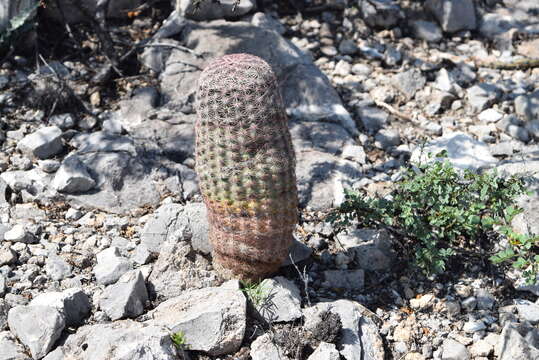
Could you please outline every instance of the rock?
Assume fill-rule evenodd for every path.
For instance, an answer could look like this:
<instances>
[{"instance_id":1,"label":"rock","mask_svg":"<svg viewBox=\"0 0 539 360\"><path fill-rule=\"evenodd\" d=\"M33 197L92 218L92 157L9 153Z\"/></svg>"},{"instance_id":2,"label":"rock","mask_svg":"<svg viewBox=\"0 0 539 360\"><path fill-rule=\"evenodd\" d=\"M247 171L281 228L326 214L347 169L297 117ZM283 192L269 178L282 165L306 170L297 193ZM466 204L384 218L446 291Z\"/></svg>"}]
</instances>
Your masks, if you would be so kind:
<instances>
[{"instance_id":1,"label":"rock","mask_svg":"<svg viewBox=\"0 0 539 360\"><path fill-rule=\"evenodd\" d=\"M20 151L27 155L36 157L41 159L45 159L57 154L62 151L63 147L62 138L62 131L56 125L42 128L35 132L26 136L20 141L18 142L17 147Z\"/></svg>"},{"instance_id":2,"label":"rock","mask_svg":"<svg viewBox=\"0 0 539 360\"><path fill-rule=\"evenodd\" d=\"M450 33L462 30L476 30L477 24L474 3L472 0L427 0L425 6L436 18L444 31Z\"/></svg>"},{"instance_id":3,"label":"rock","mask_svg":"<svg viewBox=\"0 0 539 360\"><path fill-rule=\"evenodd\" d=\"M321 342L312 354L308 358L307 360L339 360L340 358L339 352L336 348L334 344L327 343L325 342Z\"/></svg>"},{"instance_id":4,"label":"rock","mask_svg":"<svg viewBox=\"0 0 539 360\"><path fill-rule=\"evenodd\" d=\"M479 83L467 89L467 96L471 109L475 112L480 112L484 110L488 107L492 105L495 101L499 99L501 92L499 88L495 85L487 83Z\"/></svg>"},{"instance_id":5,"label":"rock","mask_svg":"<svg viewBox=\"0 0 539 360\"><path fill-rule=\"evenodd\" d=\"M351 64L348 62L344 60L340 60L336 65L334 70L334 74L344 77L350 74L351 72Z\"/></svg>"},{"instance_id":6,"label":"rock","mask_svg":"<svg viewBox=\"0 0 539 360\"><path fill-rule=\"evenodd\" d=\"M81 288L72 288L59 292L49 292L40 294L31 301L29 305L32 306L47 306L55 308L65 317L66 326L77 326L81 325L90 313L91 307L90 299Z\"/></svg>"},{"instance_id":7,"label":"rock","mask_svg":"<svg viewBox=\"0 0 539 360\"><path fill-rule=\"evenodd\" d=\"M341 156L345 159L355 161L363 165L366 164L366 154L362 146L348 144L343 147Z\"/></svg>"},{"instance_id":8,"label":"rock","mask_svg":"<svg viewBox=\"0 0 539 360\"><path fill-rule=\"evenodd\" d=\"M476 308L477 304L477 298L474 296L472 296L467 298L462 301L462 306L469 312L473 311Z\"/></svg>"},{"instance_id":9,"label":"rock","mask_svg":"<svg viewBox=\"0 0 539 360\"><path fill-rule=\"evenodd\" d=\"M233 0L222 0L216 4L204 2L199 3L198 10L196 7L196 1L192 0L178 0L176 9L180 15L193 20L203 21L226 18L236 18L248 13L256 7L256 2L249 0L242 0L237 3Z\"/></svg>"},{"instance_id":10,"label":"rock","mask_svg":"<svg viewBox=\"0 0 539 360\"><path fill-rule=\"evenodd\" d=\"M61 165L59 161L52 159L45 159L47 160L42 160L38 163L41 170L45 172L46 173L54 173L59 169L60 165Z\"/></svg>"},{"instance_id":11,"label":"rock","mask_svg":"<svg viewBox=\"0 0 539 360\"><path fill-rule=\"evenodd\" d=\"M490 108L483 111L478 115L478 119L483 122L489 123L493 123L498 121L502 119L504 115L505 114L501 113L494 109Z\"/></svg>"},{"instance_id":12,"label":"rock","mask_svg":"<svg viewBox=\"0 0 539 360\"><path fill-rule=\"evenodd\" d=\"M376 132L385 126L388 121L388 114L384 111L378 108L368 106L370 107L364 107L359 109L358 113L360 117L361 122L363 126L367 131L368 133L372 134Z\"/></svg>"},{"instance_id":13,"label":"rock","mask_svg":"<svg viewBox=\"0 0 539 360\"><path fill-rule=\"evenodd\" d=\"M528 121L539 120L539 90L527 95L521 95L516 98L514 103L515 107L515 111L517 115L524 119Z\"/></svg>"},{"instance_id":14,"label":"rock","mask_svg":"<svg viewBox=\"0 0 539 360\"><path fill-rule=\"evenodd\" d=\"M86 192L92 189L96 186L96 183L89 173L86 167L79 157L75 155L68 156L70 157L65 158L56 174L53 183L54 188L58 191L64 193L74 194Z\"/></svg>"},{"instance_id":15,"label":"rock","mask_svg":"<svg viewBox=\"0 0 539 360\"><path fill-rule=\"evenodd\" d=\"M375 136L375 141L377 141L380 145L382 149L388 149L392 147L398 146L401 142L401 140L400 135L398 131L394 129L381 129Z\"/></svg>"},{"instance_id":16,"label":"rock","mask_svg":"<svg viewBox=\"0 0 539 360\"><path fill-rule=\"evenodd\" d=\"M111 247L104 250L97 254L97 264L94 268L94 273L98 284L107 285L114 283L125 273L131 269L131 263L126 259L120 256L119 248L115 247Z\"/></svg>"},{"instance_id":17,"label":"rock","mask_svg":"<svg viewBox=\"0 0 539 360\"><path fill-rule=\"evenodd\" d=\"M67 130L72 128L75 127L75 126L77 122L74 115L70 113L65 113L63 114L55 115L50 117L49 120L49 124L57 127L61 129L62 130Z\"/></svg>"},{"instance_id":18,"label":"rock","mask_svg":"<svg viewBox=\"0 0 539 360\"><path fill-rule=\"evenodd\" d=\"M493 345L488 342L484 340L480 340L475 342L470 346L470 353L473 358L484 356L482 357L488 357L493 351Z\"/></svg>"},{"instance_id":19,"label":"rock","mask_svg":"<svg viewBox=\"0 0 539 360\"><path fill-rule=\"evenodd\" d=\"M477 300L477 308L483 310L488 310L492 309L496 301L495 297L487 290L486 289L478 288L479 289L475 289L475 294L474 294Z\"/></svg>"},{"instance_id":20,"label":"rock","mask_svg":"<svg viewBox=\"0 0 539 360\"><path fill-rule=\"evenodd\" d=\"M79 328L76 333L69 336L61 348L58 348L55 352L58 357L54 358L52 352L45 360L75 359L80 360L115 359L144 360L152 359L167 360L187 359L179 356L175 346L171 339L169 329L151 324L135 322L130 320L123 320L110 323L89 325Z\"/></svg>"},{"instance_id":21,"label":"rock","mask_svg":"<svg viewBox=\"0 0 539 360\"><path fill-rule=\"evenodd\" d=\"M484 322L480 320L476 320L478 321L469 321L464 324L463 329L466 333L472 333L485 330L486 326Z\"/></svg>"},{"instance_id":22,"label":"rock","mask_svg":"<svg viewBox=\"0 0 539 360\"><path fill-rule=\"evenodd\" d=\"M142 314L145 306L148 301L148 295L144 279L141 272L137 270L125 273L116 283L107 287L104 291L99 303L100 307L108 316L113 321L127 317L136 317Z\"/></svg>"},{"instance_id":23,"label":"rock","mask_svg":"<svg viewBox=\"0 0 539 360\"><path fill-rule=\"evenodd\" d=\"M477 170L483 168L493 167L498 161L490 154L488 146L484 142L473 139L470 135L460 132L449 133L426 144L424 148L416 148L412 153L411 162L423 162L423 163L434 160L428 158L426 154L430 153L434 155L438 154L443 150L447 150L447 158L437 158L442 161L447 159L455 167L461 169L466 169Z\"/></svg>"},{"instance_id":24,"label":"rock","mask_svg":"<svg viewBox=\"0 0 539 360\"><path fill-rule=\"evenodd\" d=\"M29 348L33 358L40 359L44 357L51 350L55 343L59 338L65 326L65 320L62 314L53 307L47 306L16 306L8 311L8 322L10 329L24 345Z\"/></svg>"},{"instance_id":25,"label":"rock","mask_svg":"<svg viewBox=\"0 0 539 360\"><path fill-rule=\"evenodd\" d=\"M271 335L267 333L263 335L256 338L251 345L250 352L250 357L254 360L271 360L275 359L284 360L290 360L289 356L286 356L284 352L272 339Z\"/></svg>"},{"instance_id":26,"label":"rock","mask_svg":"<svg viewBox=\"0 0 539 360\"><path fill-rule=\"evenodd\" d=\"M302 152L315 150L326 152L333 154L339 153L342 149L344 145L353 143L353 139L347 131L339 125L330 123L320 123L309 121L297 121L297 120L290 123L290 130L295 152Z\"/></svg>"},{"instance_id":27,"label":"rock","mask_svg":"<svg viewBox=\"0 0 539 360\"><path fill-rule=\"evenodd\" d=\"M0 331L0 359L5 360L28 360L29 358L24 349L13 337L8 331Z\"/></svg>"},{"instance_id":28,"label":"rock","mask_svg":"<svg viewBox=\"0 0 539 360\"><path fill-rule=\"evenodd\" d=\"M13 264L18 258L17 254L10 248L9 244L4 243L0 248L0 266Z\"/></svg>"},{"instance_id":29,"label":"rock","mask_svg":"<svg viewBox=\"0 0 539 360\"><path fill-rule=\"evenodd\" d=\"M152 217L148 220L143 229L141 236L141 243L151 252L157 253L163 243L169 239L173 239L177 241L188 239L189 229L189 218L183 214L184 206L178 204L172 203L163 205L156 210Z\"/></svg>"},{"instance_id":30,"label":"rock","mask_svg":"<svg viewBox=\"0 0 539 360\"><path fill-rule=\"evenodd\" d=\"M392 77L392 85L398 90L402 93L407 100L411 100L415 95L417 91L422 90L426 83L426 78L422 75L421 71L416 68L411 69L397 74Z\"/></svg>"},{"instance_id":31,"label":"rock","mask_svg":"<svg viewBox=\"0 0 539 360\"><path fill-rule=\"evenodd\" d=\"M1 273L0 275L0 297L3 297L5 295L6 291L6 281L3 275ZM2 327L0 325L0 331Z\"/></svg>"},{"instance_id":32,"label":"rock","mask_svg":"<svg viewBox=\"0 0 539 360\"><path fill-rule=\"evenodd\" d=\"M7 320L8 316L8 312L11 306L7 304L6 300L4 300L4 296L3 296L1 297L0 298L0 331L6 329L8 324Z\"/></svg>"},{"instance_id":33,"label":"rock","mask_svg":"<svg viewBox=\"0 0 539 360\"><path fill-rule=\"evenodd\" d=\"M260 314L268 323L283 322L289 322L297 319L302 316L301 307L301 300L300 291L294 283L281 276L278 276L271 279L266 279L260 283L263 298L259 304L254 304Z\"/></svg>"},{"instance_id":34,"label":"rock","mask_svg":"<svg viewBox=\"0 0 539 360\"><path fill-rule=\"evenodd\" d=\"M416 38L430 42L439 42L444 37L438 25L432 22L421 20L416 20L411 22L412 30Z\"/></svg>"},{"instance_id":35,"label":"rock","mask_svg":"<svg viewBox=\"0 0 539 360\"><path fill-rule=\"evenodd\" d=\"M362 16L366 24L372 27L384 28L388 29L396 25L403 16L400 8L398 4L391 0L359 0Z\"/></svg>"},{"instance_id":36,"label":"rock","mask_svg":"<svg viewBox=\"0 0 539 360\"><path fill-rule=\"evenodd\" d=\"M354 40L346 39L345 39L340 42L338 49L341 54L346 55L352 55L356 54L359 50L358 46L357 45Z\"/></svg>"},{"instance_id":37,"label":"rock","mask_svg":"<svg viewBox=\"0 0 539 360\"><path fill-rule=\"evenodd\" d=\"M262 28L267 30L274 31L281 35L285 33L286 29L282 23L278 19L273 17L268 14L262 12L258 12L253 15L251 20L251 24Z\"/></svg>"},{"instance_id":38,"label":"rock","mask_svg":"<svg viewBox=\"0 0 539 360\"><path fill-rule=\"evenodd\" d=\"M152 254L149 250L146 245L142 244L139 244L136 248L134 253L131 258L133 262L140 265L144 265L148 263L151 259L152 258Z\"/></svg>"},{"instance_id":39,"label":"rock","mask_svg":"<svg viewBox=\"0 0 539 360\"><path fill-rule=\"evenodd\" d=\"M133 94L131 98L127 100L123 100L120 104L120 115L119 115L121 126L129 132L131 132L136 127L141 125L146 117L148 112L156 106L159 100L159 94L155 88L151 87L142 87L133 92Z\"/></svg>"},{"instance_id":40,"label":"rock","mask_svg":"<svg viewBox=\"0 0 539 360\"><path fill-rule=\"evenodd\" d=\"M364 229L358 229L351 232L338 234L337 238L344 248L354 254L356 262L363 270L372 271L388 270L393 262L395 255L392 249L392 243L390 234L386 230Z\"/></svg>"},{"instance_id":41,"label":"rock","mask_svg":"<svg viewBox=\"0 0 539 360\"><path fill-rule=\"evenodd\" d=\"M35 242L35 239L31 233L30 233L26 230L24 225L18 224L13 226L10 230L4 233L3 237L5 241L16 242L28 243L32 243Z\"/></svg>"},{"instance_id":42,"label":"rock","mask_svg":"<svg viewBox=\"0 0 539 360\"><path fill-rule=\"evenodd\" d=\"M154 310L149 313L149 323L163 325L172 333L183 332L186 342L190 350L203 351L214 356L233 353L239 349L244 336L246 325L246 299L240 289L238 281L229 281L218 287L211 287L183 292L180 296L165 301Z\"/></svg>"},{"instance_id":43,"label":"rock","mask_svg":"<svg viewBox=\"0 0 539 360\"><path fill-rule=\"evenodd\" d=\"M286 267L295 264L299 264L309 259L313 251L310 247L298 240L294 237L291 245L289 251L289 255L284 261L281 267Z\"/></svg>"},{"instance_id":44,"label":"rock","mask_svg":"<svg viewBox=\"0 0 539 360\"><path fill-rule=\"evenodd\" d=\"M352 290L362 290L364 285L364 270L359 269L357 270L327 270L323 272L325 281L321 285L327 288L338 288Z\"/></svg>"},{"instance_id":45,"label":"rock","mask_svg":"<svg viewBox=\"0 0 539 360\"><path fill-rule=\"evenodd\" d=\"M539 358L539 330L531 326L524 324L516 324L511 322L507 322L504 327L501 334L500 339L495 349L495 353L498 357L499 360L527 360Z\"/></svg>"},{"instance_id":46,"label":"rock","mask_svg":"<svg viewBox=\"0 0 539 360\"><path fill-rule=\"evenodd\" d=\"M217 285L217 275L213 272L206 270L207 264L201 263L199 257L192 258L192 249L188 242L178 240L171 238L163 243L159 251L159 256L153 267L152 271L148 279L148 289L151 294L155 294L159 300L164 300L176 297L183 293L186 289L213 286Z\"/></svg>"},{"instance_id":47,"label":"rock","mask_svg":"<svg viewBox=\"0 0 539 360\"><path fill-rule=\"evenodd\" d=\"M518 311L519 316L524 320L529 322L530 324L535 325L539 324L539 305L527 300L517 299L515 301L516 307Z\"/></svg>"},{"instance_id":48,"label":"rock","mask_svg":"<svg viewBox=\"0 0 539 360\"><path fill-rule=\"evenodd\" d=\"M338 315L341 321L342 327L339 333L340 334L338 346L341 350L340 351L341 356L348 360L383 360L385 355L384 347L382 339L374 322L366 316L367 310L358 303L348 300L338 300L333 302L323 303L319 303L303 310L305 319L305 329L309 330L313 328L319 320L321 312L330 311Z\"/></svg>"},{"instance_id":49,"label":"rock","mask_svg":"<svg viewBox=\"0 0 539 360\"><path fill-rule=\"evenodd\" d=\"M45 264L45 271L48 276L52 279L57 281L62 280L71 276L72 274L72 269L71 265L66 262L62 257L55 255L50 254L48 257Z\"/></svg>"},{"instance_id":50,"label":"rock","mask_svg":"<svg viewBox=\"0 0 539 360\"><path fill-rule=\"evenodd\" d=\"M443 343L442 348L442 355L441 360L466 360L470 359L470 355L466 347L462 344L454 340L450 339L446 339Z\"/></svg>"},{"instance_id":51,"label":"rock","mask_svg":"<svg viewBox=\"0 0 539 360\"><path fill-rule=\"evenodd\" d=\"M527 143L530 139L529 133L527 129L523 127L511 124L507 127L507 131L511 137L512 137L521 141Z\"/></svg>"},{"instance_id":52,"label":"rock","mask_svg":"<svg viewBox=\"0 0 539 360\"><path fill-rule=\"evenodd\" d=\"M86 9L87 13L84 13L76 6L68 0L60 0L61 12L57 7L56 3L49 6L44 10L44 14L53 18L57 21L63 20L72 23L88 22L89 20L86 14L88 13L93 14L95 13L98 2L97 0L82 0L81 5ZM127 14L130 10L135 9L142 4L142 0L117 0L111 2L107 9L106 14L106 18L127 18Z\"/></svg>"},{"instance_id":53,"label":"rock","mask_svg":"<svg viewBox=\"0 0 539 360\"><path fill-rule=\"evenodd\" d=\"M8 204L8 185L1 177L0 179L0 207L4 205Z\"/></svg>"},{"instance_id":54,"label":"rock","mask_svg":"<svg viewBox=\"0 0 539 360\"><path fill-rule=\"evenodd\" d=\"M189 203L184 206L183 215L188 219L188 226L190 234L191 244L193 249L204 254L210 254L211 250L211 245L208 238L209 228L206 205L203 203Z\"/></svg>"}]
</instances>

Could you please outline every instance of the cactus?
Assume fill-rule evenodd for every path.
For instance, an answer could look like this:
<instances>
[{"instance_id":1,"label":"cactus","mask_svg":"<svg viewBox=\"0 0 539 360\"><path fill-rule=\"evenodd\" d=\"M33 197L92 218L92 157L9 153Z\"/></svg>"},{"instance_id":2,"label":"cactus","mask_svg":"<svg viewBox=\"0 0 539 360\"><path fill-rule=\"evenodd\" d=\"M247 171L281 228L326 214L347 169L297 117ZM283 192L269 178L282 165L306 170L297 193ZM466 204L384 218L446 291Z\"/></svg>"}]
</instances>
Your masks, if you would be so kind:
<instances>
[{"instance_id":1,"label":"cactus","mask_svg":"<svg viewBox=\"0 0 539 360\"><path fill-rule=\"evenodd\" d=\"M214 267L223 277L257 281L275 272L287 256L293 237L292 233L297 221L297 206L298 202L295 173L295 158L283 103L275 76L270 66L258 57L246 54L230 54L216 59L204 69L199 79L196 100L198 117L196 123L196 167L202 195L208 211L209 231Z\"/></svg>"}]
</instances>

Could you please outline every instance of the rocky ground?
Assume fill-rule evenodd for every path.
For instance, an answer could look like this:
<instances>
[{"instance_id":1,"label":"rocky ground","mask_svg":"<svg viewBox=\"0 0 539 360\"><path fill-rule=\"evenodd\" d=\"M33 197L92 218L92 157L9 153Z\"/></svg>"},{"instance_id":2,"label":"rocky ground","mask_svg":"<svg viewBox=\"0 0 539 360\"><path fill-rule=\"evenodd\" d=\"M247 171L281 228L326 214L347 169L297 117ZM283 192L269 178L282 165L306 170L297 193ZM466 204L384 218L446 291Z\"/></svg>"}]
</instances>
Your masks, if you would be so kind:
<instances>
[{"instance_id":1,"label":"rocky ground","mask_svg":"<svg viewBox=\"0 0 539 360\"><path fill-rule=\"evenodd\" d=\"M419 158L421 144L431 151L447 148L450 161L459 168L495 168L506 173L532 172L531 194L520 201L525 210L512 225L523 232L539 233L539 66L539 7L534 0L445 0L413 1L352 0L258 2L258 13L251 1L242 1L234 11L225 5L217 11L204 7L190 15L189 1L179 1L180 12L172 13L168 3L131 12L128 19L108 21L113 50L107 52L102 34L92 23L68 27L50 20L49 9L40 9L37 35L38 53L8 56L0 68L0 359L349 359L445 359L539 359L539 286L524 287L513 272L491 266L480 249L468 258L455 259L446 274L428 278L409 266L398 240L381 229L355 229L337 235L324 215L343 200L345 187L382 192L400 177L400 168ZM281 85L296 153L301 216L291 257L276 276L255 287L243 287L236 281L223 282L212 268L205 207L201 202L194 166L194 89L201 69L216 56L243 51L261 56L273 66Z\"/></svg>"}]
</instances>

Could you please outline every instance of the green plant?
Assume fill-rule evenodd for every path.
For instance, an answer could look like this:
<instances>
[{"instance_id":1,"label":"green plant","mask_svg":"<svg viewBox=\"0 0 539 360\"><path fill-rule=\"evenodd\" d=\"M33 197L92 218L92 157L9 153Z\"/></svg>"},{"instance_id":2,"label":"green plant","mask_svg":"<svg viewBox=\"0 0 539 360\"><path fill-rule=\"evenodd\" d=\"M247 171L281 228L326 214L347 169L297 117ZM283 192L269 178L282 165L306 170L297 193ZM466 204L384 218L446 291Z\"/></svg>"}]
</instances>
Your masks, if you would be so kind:
<instances>
[{"instance_id":1,"label":"green plant","mask_svg":"<svg viewBox=\"0 0 539 360\"><path fill-rule=\"evenodd\" d=\"M0 31L0 55L2 55L10 50L14 45L21 35L27 32L34 27L34 22L32 21L35 15L36 9L40 6L40 2L36 0L32 5L25 9L18 15L12 18L9 23L6 29Z\"/></svg>"},{"instance_id":2,"label":"green plant","mask_svg":"<svg viewBox=\"0 0 539 360\"><path fill-rule=\"evenodd\" d=\"M179 331L175 333L174 332L171 336L171 339L172 341L179 350L182 350L187 349L188 346L186 340L185 335L183 331Z\"/></svg>"},{"instance_id":3,"label":"green plant","mask_svg":"<svg viewBox=\"0 0 539 360\"><path fill-rule=\"evenodd\" d=\"M264 304L269 295L267 291L263 286L262 282L256 283L258 282L252 282L248 280L240 281L242 286L241 290L248 298L255 307L258 307Z\"/></svg>"},{"instance_id":4,"label":"green plant","mask_svg":"<svg viewBox=\"0 0 539 360\"><path fill-rule=\"evenodd\" d=\"M521 210L516 205L516 198L526 192L524 176L501 177L495 171L478 174L468 170L461 172L452 167L448 161L437 161L418 165L407 170L390 195L384 198L373 198L354 191L347 192L344 202L328 216L339 232L348 227L354 222L358 222L360 226L375 227L384 227L407 238L414 244L414 262L428 274L444 272L448 258L457 254L465 247L473 245L481 238L486 238L493 233L509 238L509 248L499 252L490 259L496 263L516 259L512 266L522 271L528 283L536 277L539 261L537 254L538 237L515 234L510 226L511 219ZM443 152L436 157L444 157Z\"/></svg>"},{"instance_id":5,"label":"green plant","mask_svg":"<svg viewBox=\"0 0 539 360\"><path fill-rule=\"evenodd\" d=\"M269 65L259 57L247 54L231 54L216 59L206 67L199 78L196 100L197 104L196 139L196 167L202 195L208 211L209 225L209 238L212 245L213 265L223 277L257 281L277 271L287 256L297 218L297 206L298 202L295 173L295 159L284 106L275 75Z\"/></svg>"}]
</instances>

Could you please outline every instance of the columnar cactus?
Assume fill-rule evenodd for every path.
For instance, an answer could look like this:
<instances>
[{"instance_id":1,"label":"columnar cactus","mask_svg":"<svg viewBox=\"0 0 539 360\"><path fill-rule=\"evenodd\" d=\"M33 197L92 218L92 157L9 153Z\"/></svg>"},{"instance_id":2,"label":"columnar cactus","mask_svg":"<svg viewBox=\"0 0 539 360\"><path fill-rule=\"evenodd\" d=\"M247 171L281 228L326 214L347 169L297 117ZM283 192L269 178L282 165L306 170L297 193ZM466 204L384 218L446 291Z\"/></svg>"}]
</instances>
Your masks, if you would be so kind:
<instances>
[{"instance_id":1,"label":"columnar cactus","mask_svg":"<svg viewBox=\"0 0 539 360\"><path fill-rule=\"evenodd\" d=\"M218 58L205 68L199 79L197 95L196 150L196 168L203 197L208 210L209 224L209 238L213 248L214 267L225 278L238 278L248 280L259 280L276 271L287 256L292 239L292 233L297 220L297 193L295 173L295 159L285 111L276 78L270 66L258 57L246 54L232 54Z\"/></svg>"}]
</instances>

